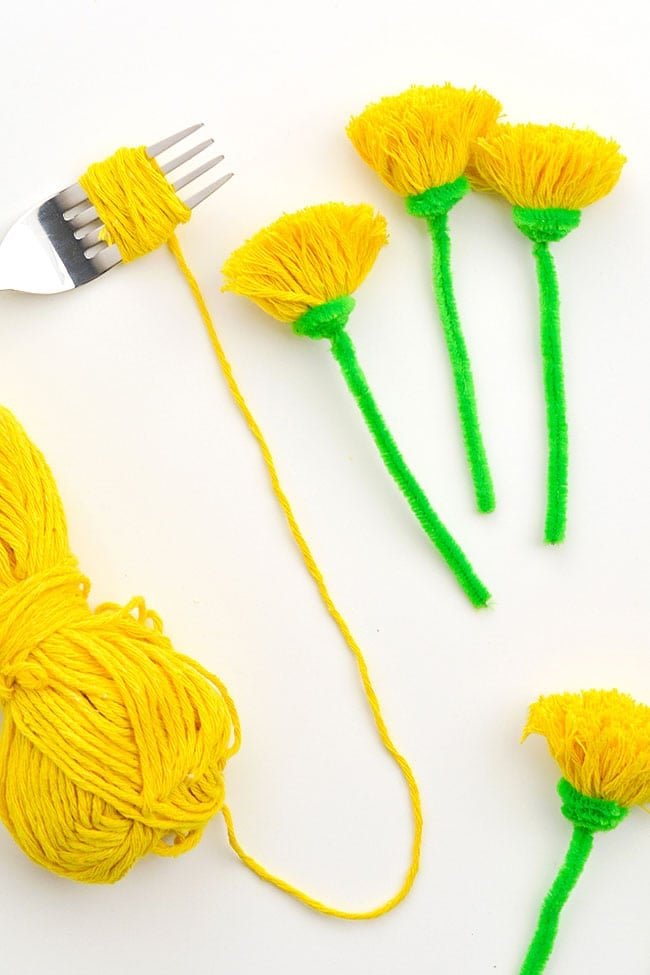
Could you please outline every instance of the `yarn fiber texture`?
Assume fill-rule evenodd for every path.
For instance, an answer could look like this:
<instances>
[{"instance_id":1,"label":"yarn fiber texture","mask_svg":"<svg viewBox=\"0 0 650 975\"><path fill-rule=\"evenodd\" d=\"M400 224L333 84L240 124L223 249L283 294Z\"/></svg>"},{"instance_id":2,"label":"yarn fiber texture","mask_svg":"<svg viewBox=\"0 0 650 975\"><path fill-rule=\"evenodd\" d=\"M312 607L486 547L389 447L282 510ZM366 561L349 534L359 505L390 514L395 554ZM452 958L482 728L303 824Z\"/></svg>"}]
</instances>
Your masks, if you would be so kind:
<instances>
[{"instance_id":1,"label":"yarn fiber texture","mask_svg":"<svg viewBox=\"0 0 650 975\"><path fill-rule=\"evenodd\" d=\"M224 806L224 765L240 744L237 713L222 683L193 660L176 652L163 630L161 620L138 597L125 606L106 604L91 609L88 600L90 585L70 550L64 513L56 485L45 460L9 411L0 407L0 697L5 709L0 747L0 816L20 846L33 860L58 874L85 882L112 882L121 878L139 859L150 852L166 856L179 854L196 845L206 824Z\"/></svg>"}]
</instances>

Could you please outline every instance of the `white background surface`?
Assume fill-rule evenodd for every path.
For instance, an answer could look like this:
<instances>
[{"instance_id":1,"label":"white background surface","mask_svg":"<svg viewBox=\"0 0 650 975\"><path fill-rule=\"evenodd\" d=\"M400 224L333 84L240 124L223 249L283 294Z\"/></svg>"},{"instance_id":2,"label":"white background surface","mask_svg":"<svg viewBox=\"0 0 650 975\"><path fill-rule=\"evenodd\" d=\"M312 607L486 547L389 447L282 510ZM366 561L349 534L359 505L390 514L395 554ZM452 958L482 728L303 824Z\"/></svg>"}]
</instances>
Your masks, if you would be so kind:
<instances>
[{"instance_id":1,"label":"white background surface","mask_svg":"<svg viewBox=\"0 0 650 975\"><path fill-rule=\"evenodd\" d=\"M114 888L90 888L60 879L33 865L1 830L0 936L3 969L15 975L257 973L362 975L515 973L570 833L554 793L557 771L540 739L517 745L527 706L541 693L615 685L650 703L648 611L648 227L647 10L637 3L567 2L448 5L398 0L218 4L89 0L52 4L27 0L2 13L1 228L121 144L146 144L201 118L238 175L180 233L243 387L275 451L284 482L335 596L365 650L393 733L415 766L423 792L426 828L421 875L407 903L382 920L358 925L318 917L251 876L227 848L222 822L214 821L197 850L176 861L149 858ZM174 643L222 675L240 707L244 747L227 772L228 794L243 843L269 867L340 906L366 907L390 895L402 876L410 840L408 809L401 781L377 744L349 658L315 594L270 494L258 456L217 370L195 309L169 255L161 251L74 293L50 299L0 295L0 391L54 468L67 510L73 546L94 582L93 599L126 599L140 591L163 616ZM582 228L555 248L561 280L571 435L570 531L564 548L542 546L545 443L533 260L505 205L490 197L469 197L452 214L455 277L498 494L498 514L475 516L456 420L447 360L430 292L426 231L357 159L343 132L347 117L381 95L444 80L485 86L503 100L509 119L585 124L619 140L630 160L617 190L585 214ZM373 202L387 216L392 239L363 288L350 327L370 381L408 460L496 595L491 611L473 613L422 535L382 466L325 347L299 340L239 298L220 295L220 265L236 244L283 211L331 199ZM566 914L550 973L649 972L650 832L639 810L614 834L602 838Z\"/></svg>"}]
</instances>

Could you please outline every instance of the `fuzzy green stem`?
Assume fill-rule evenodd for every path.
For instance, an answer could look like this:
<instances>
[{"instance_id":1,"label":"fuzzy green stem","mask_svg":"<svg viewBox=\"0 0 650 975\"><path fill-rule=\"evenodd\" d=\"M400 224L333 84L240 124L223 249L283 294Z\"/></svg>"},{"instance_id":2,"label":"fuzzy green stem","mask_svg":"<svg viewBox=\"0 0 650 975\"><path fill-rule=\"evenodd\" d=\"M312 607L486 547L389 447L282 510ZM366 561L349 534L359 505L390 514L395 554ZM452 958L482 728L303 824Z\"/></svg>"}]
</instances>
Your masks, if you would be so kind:
<instances>
[{"instance_id":1,"label":"fuzzy green stem","mask_svg":"<svg viewBox=\"0 0 650 975\"><path fill-rule=\"evenodd\" d=\"M345 329L341 328L330 337L332 352L340 367L349 388L355 398L387 468L403 494L423 529L445 560L474 606L481 607L487 605L491 594L477 576L464 553L432 508L424 492L404 460L377 406L358 361L353 343Z\"/></svg>"},{"instance_id":2,"label":"fuzzy green stem","mask_svg":"<svg viewBox=\"0 0 650 975\"><path fill-rule=\"evenodd\" d=\"M552 544L563 541L566 531L568 476L568 433L562 357L558 282L553 258L548 243L561 240L580 224L581 210L558 208L530 208L514 206L513 219L520 231L533 242L539 287L541 334L548 435L547 503L545 527L545 541Z\"/></svg>"},{"instance_id":3,"label":"fuzzy green stem","mask_svg":"<svg viewBox=\"0 0 650 975\"><path fill-rule=\"evenodd\" d=\"M493 483L479 421L474 381L469 356L458 313L453 287L450 257L450 242L447 212L429 218L428 225L433 245L433 279L436 298L452 369L465 448L473 482L477 508L482 513L492 512L495 507L495 496Z\"/></svg>"},{"instance_id":4,"label":"fuzzy green stem","mask_svg":"<svg viewBox=\"0 0 650 975\"><path fill-rule=\"evenodd\" d=\"M557 790L562 802L562 813L573 825L572 839L564 861L543 903L535 933L519 975L541 975L551 954L558 930L560 914L579 878L592 849L594 833L612 831L628 816L628 808L610 800L583 794L563 778L558 783Z\"/></svg>"},{"instance_id":5,"label":"fuzzy green stem","mask_svg":"<svg viewBox=\"0 0 650 975\"><path fill-rule=\"evenodd\" d=\"M561 338L558 282L553 258L546 241L535 243L533 250L535 256L539 286L541 338L548 435L547 502L545 526L545 541L552 544L563 541L566 531L568 480L568 433Z\"/></svg>"},{"instance_id":6,"label":"fuzzy green stem","mask_svg":"<svg viewBox=\"0 0 650 975\"><path fill-rule=\"evenodd\" d=\"M544 969L552 951L558 929L560 914L583 870L593 846L593 833L579 826L574 826L571 842L564 861L543 903L536 931L519 974L522 975L539 975Z\"/></svg>"}]
</instances>

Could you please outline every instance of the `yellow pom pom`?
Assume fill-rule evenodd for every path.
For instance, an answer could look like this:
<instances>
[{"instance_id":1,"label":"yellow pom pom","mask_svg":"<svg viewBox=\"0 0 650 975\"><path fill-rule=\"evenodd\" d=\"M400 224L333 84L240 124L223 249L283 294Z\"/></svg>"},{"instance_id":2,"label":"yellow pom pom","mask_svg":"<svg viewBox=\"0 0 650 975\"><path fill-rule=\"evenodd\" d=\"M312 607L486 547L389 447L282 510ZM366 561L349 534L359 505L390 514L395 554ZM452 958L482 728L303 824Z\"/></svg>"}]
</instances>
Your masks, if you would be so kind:
<instances>
[{"instance_id":1,"label":"yellow pom pom","mask_svg":"<svg viewBox=\"0 0 650 975\"><path fill-rule=\"evenodd\" d=\"M474 188L493 190L517 207L541 209L549 208L579 210L608 194L618 181L625 159L617 143L588 130L581 130L553 125L517 125L499 124L486 136L478 139L474 146L468 173Z\"/></svg>"},{"instance_id":2,"label":"yellow pom pom","mask_svg":"<svg viewBox=\"0 0 650 975\"><path fill-rule=\"evenodd\" d=\"M568 693L543 697L531 707L523 735L538 734L546 737L550 752L560 767L564 778L582 795L614 802L621 806L643 805L650 802L650 708L615 690L607 691L591 690L576 694Z\"/></svg>"},{"instance_id":3,"label":"yellow pom pom","mask_svg":"<svg viewBox=\"0 0 650 975\"><path fill-rule=\"evenodd\" d=\"M368 205L345 205L338 202L309 207L284 216L259 232L234 252L224 264L223 271L226 282L223 289L248 297L273 317L281 321L293 323L308 310L354 292L369 272L381 247L387 243L386 220Z\"/></svg>"},{"instance_id":4,"label":"yellow pom pom","mask_svg":"<svg viewBox=\"0 0 650 975\"><path fill-rule=\"evenodd\" d=\"M373 168L388 187L403 196L411 196L451 182L463 175L467 166L471 147L477 137L486 134L494 125L501 111L501 104L487 92L476 88L465 90L447 84L432 87L414 86L396 96L388 96L369 106L349 123L347 133L363 160Z\"/></svg>"},{"instance_id":5,"label":"yellow pom pom","mask_svg":"<svg viewBox=\"0 0 650 975\"><path fill-rule=\"evenodd\" d=\"M87 601L89 585L69 549L64 514L54 480L45 461L9 411L0 408L0 699L5 709L0 746L0 816L23 850L36 862L61 875L85 882L114 882L145 854L176 855L195 845L209 819L224 806L224 766L240 742L235 709L223 685L196 662L175 652L157 615L147 610L140 597L124 607L107 604L91 610Z\"/></svg>"}]
</instances>

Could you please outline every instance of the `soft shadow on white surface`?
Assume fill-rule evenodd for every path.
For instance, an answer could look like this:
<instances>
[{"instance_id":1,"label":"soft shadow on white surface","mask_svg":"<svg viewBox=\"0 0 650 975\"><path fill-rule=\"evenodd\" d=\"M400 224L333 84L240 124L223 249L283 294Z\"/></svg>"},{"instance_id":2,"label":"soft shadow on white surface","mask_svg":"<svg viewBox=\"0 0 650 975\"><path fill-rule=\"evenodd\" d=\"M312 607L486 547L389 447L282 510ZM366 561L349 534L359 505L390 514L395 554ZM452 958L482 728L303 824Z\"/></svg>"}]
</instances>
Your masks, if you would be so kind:
<instances>
[{"instance_id":1,"label":"soft shadow on white surface","mask_svg":"<svg viewBox=\"0 0 650 975\"><path fill-rule=\"evenodd\" d=\"M650 703L647 585L649 531L647 265L647 12L634 3L451 5L404 2L179 4L69 0L63 7L30 1L4 11L0 68L3 79L2 226L121 144L143 144L202 118L237 176L180 231L244 390L274 449L286 488L338 601L365 650L392 732L414 765L422 787L427 826L421 875L409 900L391 916L362 926L322 919L260 883L229 852L221 822L212 823L198 849L177 861L146 860L115 888L86 889L35 868L0 830L2 958L11 975L274 973L361 975L484 975L515 972L570 834L554 792L557 771L539 740L517 745L528 703L541 693L615 685ZM93 598L125 600L138 591L160 612L177 647L194 655L225 679L240 709L245 744L226 775L229 797L244 844L270 868L340 906L367 906L387 896L402 876L411 835L402 784L378 747L349 658L316 597L268 489L258 454L227 394L186 288L167 253L160 252L75 293L50 300L0 294L1 401L13 409L53 466L68 514L73 547L94 583ZM584 215L583 226L555 249L562 291L571 439L569 541L558 551L541 546L545 444L533 261L504 204L472 195L451 213L457 296L473 361L500 508L486 519L473 513L443 344L430 290L428 242L422 227L359 161L344 135L345 120L367 102L418 81L486 86L503 100L510 119L585 124L619 140L629 158L620 187ZM325 347L298 339L238 298L221 295L219 268L231 249L279 212L330 199L373 202L387 216L392 240L361 290L350 326L366 372L404 453L496 595L492 610L473 613L424 539L384 470ZM642 971L647 964L648 822L636 811L617 833L602 837L566 914L550 973Z\"/></svg>"}]
</instances>

